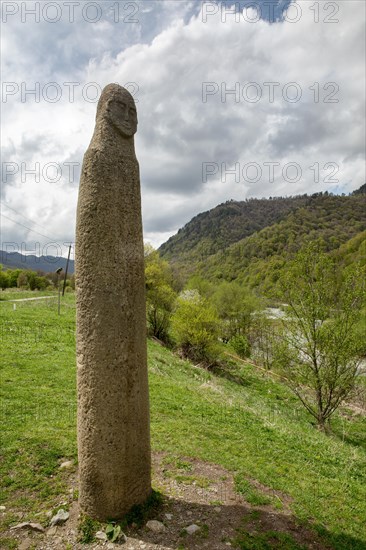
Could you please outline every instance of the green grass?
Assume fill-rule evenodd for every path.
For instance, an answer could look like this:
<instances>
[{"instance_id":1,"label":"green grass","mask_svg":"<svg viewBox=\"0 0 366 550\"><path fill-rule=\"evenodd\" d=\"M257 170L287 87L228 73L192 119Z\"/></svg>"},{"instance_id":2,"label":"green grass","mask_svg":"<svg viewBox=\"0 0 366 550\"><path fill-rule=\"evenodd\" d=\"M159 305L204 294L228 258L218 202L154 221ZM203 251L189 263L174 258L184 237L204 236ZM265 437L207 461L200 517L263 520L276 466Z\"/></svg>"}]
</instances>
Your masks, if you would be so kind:
<instances>
[{"instance_id":1,"label":"green grass","mask_svg":"<svg viewBox=\"0 0 366 550\"><path fill-rule=\"evenodd\" d=\"M237 538L235 542L241 550L269 550L273 549L284 550L306 550L308 547L297 544L291 536L287 534L274 531L268 531L263 533L253 534L246 532L243 530Z\"/></svg>"},{"instance_id":2,"label":"green grass","mask_svg":"<svg viewBox=\"0 0 366 550\"><path fill-rule=\"evenodd\" d=\"M222 372L214 374L183 361L153 341L148 341L151 406L152 450L165 451L181 477L190 478L190 463L183 458L193 457L222 465L234 473L237 490L253 505L263 505L274 500L266 494L285 494L298 521L311 524L336 550L364 550L366 546L365 518L366 514L366 419L361 416L353 417L337 415L333 422L334 433L330 437L313 428L310 417L286 387L249 365L231 365L229 378ZM67 474L58 467L66 459L77 460L76 439L75 308L73 295L69 294L63 298L60 317L55 301L18 302L15 312L11 302L0 302L1 359L1 382L0 407L2 423L0 475L2 482L0 501L10 511L5 516L5 527L17 521L11 511L25 511L24 521L34 519L34 513L53 508L65 493ZM244 529L236 542L239 548L298 548L292 540L278 533L256 535ZM270 489L264 494L254 486L253 479Z\"/></svg>"},{"instance_id":3,"label":"green grass","mask_svg":"<svg viewBox=\"0 0 366 550\"><path fill-rule=\"evenodd\" d=\"M261 493L252 486L249 481L245 479L240 475L236 480L236 489L238 493L243 495L246 501L255 506L266 505L272 503L272 499L265 495Z\"/></svg>"},{"instance_id":4,"label":"green grass","mask_svg":"<svg viewBox=\"0 0 366 550\"><path fill-rule=\"evenodd\" d=\"M55 475L61 462L67 458L76 460L75 431L76 415L75 353L75 311L73 296L67 295L63 300L61 315L57 316L57 301L43 301L17 302L17 309L13 311L12 302L0 303L0 331L1 339L0 362L0 413L2 422L1 433L1 466L2 490L0 501L10 499L11 505L27 509L30 513L48 499L62 491L65 475Z\"/></svg>"},{"instance_id":5,"label":"green grass","mask_svg":"<svg viewBox=\"0 0 366 550\"><path fill-rule=\"evenodd\" d=\"M85 516L80 519L78 528L79 530L79 534L78 541L82 543L87 544L95 542L95 536L96 532L102 528L102 524L98 521L94 520L87 516Z\"/></svg>"}]
</instances>

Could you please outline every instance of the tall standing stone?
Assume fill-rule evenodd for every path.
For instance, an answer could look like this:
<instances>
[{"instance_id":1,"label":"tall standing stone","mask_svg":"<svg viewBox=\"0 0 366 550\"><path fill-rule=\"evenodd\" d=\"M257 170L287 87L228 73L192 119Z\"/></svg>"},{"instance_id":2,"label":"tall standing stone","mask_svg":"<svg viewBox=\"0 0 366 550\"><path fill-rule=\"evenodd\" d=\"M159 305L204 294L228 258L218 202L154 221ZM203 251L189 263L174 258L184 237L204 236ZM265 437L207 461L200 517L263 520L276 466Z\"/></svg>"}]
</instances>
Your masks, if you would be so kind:
<instances>
[{"instance_id":1,"label":"tall standing stone","mask_svg":"<svg viewBox=\"0 0 366 550\"><path fill-rule=\"evenodd\" d=\"M137 127L136 107L132 96L127 90L116 84L110 84L103 90L98 105L94 134L84 157L80 185L77 214L76 243L77 347L78 415L79 495L81 512L101 520L120 518L134 505L144 502L151 492L148 380L147 373L144 265L139 170L134 148L134 137Z\"/></svg>"}]
</instances>

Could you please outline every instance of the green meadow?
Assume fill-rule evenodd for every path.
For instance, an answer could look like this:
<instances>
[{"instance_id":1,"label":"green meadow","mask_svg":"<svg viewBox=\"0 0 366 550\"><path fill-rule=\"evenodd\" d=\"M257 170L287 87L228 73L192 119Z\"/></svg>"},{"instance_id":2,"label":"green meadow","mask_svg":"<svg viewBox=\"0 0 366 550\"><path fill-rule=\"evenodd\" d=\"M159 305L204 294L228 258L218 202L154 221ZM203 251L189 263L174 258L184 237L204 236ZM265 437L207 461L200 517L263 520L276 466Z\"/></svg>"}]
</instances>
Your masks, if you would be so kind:
<instances>
[{"instance_id":1,"label":"green meadow","mask_svg":"<svg viewBox=\"0 0 366 550\"><path fill-rule=\"evenodd\" d=\"M237 489L253 507L269 505L281 511L283 503L275 494L285 494L294 517L316 531L323 538L325 546L339 550L360 550L366 548L366 418L351 407L343 407L334 417L331 436L324 434L313 426L311 418L291 393L269 373L244 362L231 360L225 368L211 372L183 360L153 340L148 342L152 447L154 451L163 451L173 459L196 458L223 466L234 473ZM67 476L59 467L63 460L77 460L76 431L75 305L73 292L62 298L61 315L57 315L57 295L45 300L16 302L16 309L10 299L28 297L29 293L3 293L0 300L1 366L0 376L1 386L1 490L0 505L6 506L1 529L6 529L20 520L16 513L24 512L24 520L34 520L35 513L55 508L67 488ZM259 533L246 547L244 543L239 548L270 548ZM264 493L254 487L253 480L273 491ZM0 540L0 547L11 548L11 539Z\"/></svg>"}]
</instances>

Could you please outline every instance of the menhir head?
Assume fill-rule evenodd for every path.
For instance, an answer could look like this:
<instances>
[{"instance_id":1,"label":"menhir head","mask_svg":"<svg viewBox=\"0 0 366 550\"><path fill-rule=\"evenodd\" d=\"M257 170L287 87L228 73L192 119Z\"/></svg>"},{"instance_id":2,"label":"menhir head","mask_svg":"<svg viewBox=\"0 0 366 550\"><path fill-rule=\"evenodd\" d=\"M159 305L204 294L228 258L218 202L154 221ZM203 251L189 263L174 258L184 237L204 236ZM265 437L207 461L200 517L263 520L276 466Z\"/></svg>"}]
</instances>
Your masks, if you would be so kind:
<instances>
[{"instance_id":1,"label":"menhir head","mask_svg":"<svg viewBox=\"0 0 366 550\"><path fill-rule=\"evenodd\" d=\"M111 123L120 134L126 138L130 138L137 132L137 113L133 97L128 90L117 84L108 84L103 90L97 106L97 113L96 118L97 122L103 119L106 123Z\"/></svg>"}]
</instances>

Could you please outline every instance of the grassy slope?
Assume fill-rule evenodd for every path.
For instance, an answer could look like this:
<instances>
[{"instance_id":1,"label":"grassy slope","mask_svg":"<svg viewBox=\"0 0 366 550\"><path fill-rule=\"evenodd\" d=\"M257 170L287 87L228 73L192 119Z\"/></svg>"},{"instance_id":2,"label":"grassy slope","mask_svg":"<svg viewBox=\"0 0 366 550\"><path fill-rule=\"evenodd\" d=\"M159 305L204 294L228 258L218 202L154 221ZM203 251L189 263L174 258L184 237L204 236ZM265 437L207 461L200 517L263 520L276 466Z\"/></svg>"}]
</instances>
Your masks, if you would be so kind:
<instances>
[{"instance_id":1,"label":"grassy slope","mask_svg":"<svg viewBox=\"0 0 366 550\"><path fill-rule=\"evenodd\" d=\"M153 449L167 451L170 455L195 457L219 464L236 472L238 485L245 485L245 479L254 479L271 488L286 493L292 500L291 508L299 519L312 521L336 549L366 549L366 534L364 521L366 514L366 420L360 417L349 419L338 417L334 421L335 435L328 437L313 428L308 417L287 389L250 365L232 367L242 379L241 384L207 372L179 359L154 342L149 342L149 354L152 436ZM1 416L6 425L2 431L0 476L3 481L2 500L9 510L24 510L28 519L34 519L34 513L52 508L65 490L65 474L58 469L63 460L76 457L75 419L76 415L75 394L74 309L73 296L67 295L63 301L62 315L58 317L55 302L44 301L19 303L15 312L11 303L0 303L1 353ZM17 517L6 514L7 523L17 522Z\"/></svg>"}]
</instances>

